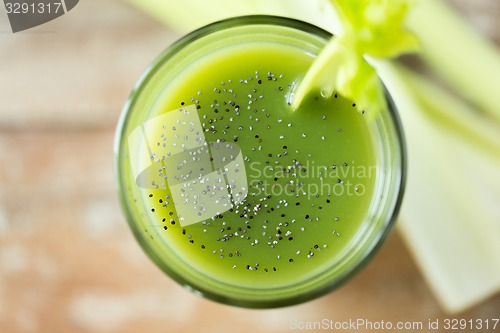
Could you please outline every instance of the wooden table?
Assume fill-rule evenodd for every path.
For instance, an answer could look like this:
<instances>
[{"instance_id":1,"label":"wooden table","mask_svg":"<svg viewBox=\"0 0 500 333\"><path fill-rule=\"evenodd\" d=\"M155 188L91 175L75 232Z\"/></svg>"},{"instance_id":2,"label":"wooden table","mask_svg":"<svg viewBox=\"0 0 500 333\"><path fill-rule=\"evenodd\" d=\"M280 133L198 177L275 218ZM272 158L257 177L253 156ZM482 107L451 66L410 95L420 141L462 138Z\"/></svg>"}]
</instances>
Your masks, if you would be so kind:
<instances>
[{"instance_id":1,"label":"wooden table","mask_svg":"<svg viewBox=\"0 0 500 333\"><path fill-rule=\"evenodd\" d=\"M275 333L295 331L297 326L325 319L339 322L361 319L377 322L422 322L424 329L414 331L434 332L427 328L428 322L448 318L498 318L500 313L500 294L466 312L450 316L442 311L428 288L396 230L373 261L349 283L335 292L303 305L273 310L247 310L217 304L189 293L163 275L143 253L129 231L118 205L112 165L112 152L114 131L121 107L135 81L151 60L178 35L121 1L85 0L68 14L36 29L14 35L4 30L0 35L0 333L29 332L118 332L123 333L152 332L271 332Z\"/></svg>"}]
</instances>

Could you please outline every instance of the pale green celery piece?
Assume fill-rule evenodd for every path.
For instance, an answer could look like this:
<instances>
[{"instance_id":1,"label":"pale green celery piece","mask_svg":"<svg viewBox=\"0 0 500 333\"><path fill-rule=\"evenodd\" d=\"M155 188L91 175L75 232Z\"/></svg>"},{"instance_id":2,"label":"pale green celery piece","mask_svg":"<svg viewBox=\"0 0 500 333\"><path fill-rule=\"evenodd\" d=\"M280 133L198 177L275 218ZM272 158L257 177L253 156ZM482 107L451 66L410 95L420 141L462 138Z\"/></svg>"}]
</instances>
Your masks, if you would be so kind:
<instances>
[{"instance_id":1,"label":"pale green celery piece","mask_svg":"<svg viewBox=\"0 0 500 333\"><path fill-rule=\"evenodd\" d=\"M337 31L339 27L336 15L328 0L231 0L212 0L208 1L194 0L184 0L178 1L166 0L124 0L132 3L160 21L176 29L182 33L186 33L210 23L220 20L232 17L246 15L272 15L283 16L298 19L312 23L328 31Z\"/></svg>"},{"instance_id":2,"label":"pale green celery piece","mask_svg":"<svg viewBox=\"0 0 500 333\"><path fill-rule=\"evenodd\" d=\"M313 63L303 79L299 84L291 100L291 105L294 110L298 109L303 100L311 93L317 91L325 98L330 98L336 90L342 95L356 102L358 110L371 113L375 113L387 107L385 96L383 89L375 69L368 64L364 59L362 55L356 53L351 46L346 45L342 42L347 39L342 36L335 37L331 40Z\"/></svg>"},{"instance_id":3,"label":"pale green celery piece","mask_svg":"<svg viewBox=\"0 0 500 333\"><path fill-rule=\"evenodd\" d=\"M456 140L462 140L489 155L500 164L500 123L491 121L488 117L467 106L459 97L445 91L421 75L416 74L414 71L399 66L398 70L404 79L407 86L414 94L416 102L421 106L420 110L435 123L439 125L441 130L446 131L450 131L458 136Z\"/></svg>"},{"instance_id":4,"label":"pale green celery piece","mask_svg":"<svg viewBox=\"0 0 500 333\"><path fill-rule=\"evenodd\" d=\"M411 2L410 0L330 0L338 15L343 28L340 34L348 36L352 47L357 50L359 54L372 56L378 58L394 58L404 53L418 50L418 42L413 33L405 27L405 23Z\"/></svg>"},{"instance_id":5,"label":"pale green celery piece","mask_svg":"<svg viewBox=\"0 0 500 333\"><path fill-rule=\"evenodd\" d=\"M355 101L358 110L376 113L386 108L386 100L382 85L374 68L366 61L364 57L387 58L394 58L403 53L412 52L418 49L417 39L404 27L405 18L409 8L408 0L394 0L390 1L382 0L331 0L342 24L342 29L338 32L338 36L332 39L314 62L304 79L300 82L292 100L292 108L296 110L309 93L320 90L324 98L329 98L336 91L345 97Z\"/></svg>"},{"instance_id":6,"label":"pale green celery piece","mask_svg":"<svg viewBox=\"0 0 500 333\"><path fill-rule=\"evenodd\" d=\"M487 125L485 120L434 84L423 80L393 64L378 62L377 67L400 112L406 135L410 163L405 198L398 227L407 241L429 284L445 309L450 312L459 312L483 300L500 290L500 209L497 202L500 197L500 132L495 127ZM455 112L461 123L449 126L442 121ZM468 131L473 131L476 138L471 139L470 135L462 135ZM489 147L483 147L481 142L489 141Z\"/></svg>"},{"instance_id":7,"label":"pale green celery piece","mask_svg":"<svg viewBox=\"0 0 500 333\"><path fill-rule=\"evenodd\" d=\"M415 33L421 42L423 59L432 67L435 72L439 73L446 79L447 83L497 120L500 121L499 91L500 87L500 50L483 36L476 31L457 13L440 0L418 0L408 16L408 27Z\"/></svg>"}]
</instances>

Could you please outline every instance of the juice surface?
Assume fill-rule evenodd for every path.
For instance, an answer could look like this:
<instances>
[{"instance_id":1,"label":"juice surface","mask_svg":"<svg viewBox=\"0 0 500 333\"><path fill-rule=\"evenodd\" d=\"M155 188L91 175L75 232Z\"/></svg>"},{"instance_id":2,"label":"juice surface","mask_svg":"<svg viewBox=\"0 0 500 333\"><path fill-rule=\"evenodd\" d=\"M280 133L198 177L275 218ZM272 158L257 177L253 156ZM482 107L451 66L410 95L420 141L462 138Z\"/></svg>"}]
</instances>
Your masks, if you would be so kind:
<instances>
[{"instance_id":1,"label":"juice surface","mask_svg":"<svg viewBox=\"0 0 500 333\"><path fill-rule=\"evenodd\" d=\"M153 161L154 180L146 179L139 198L147 208L147 220L142 227L159 242L166 242L169 249L186 264L196 268L201 274L231 285L261 288L283 287L309 279L325 270L346 254L366 222L376 179L376 162L373 145L364 115L356 111L351 102L339 96L328 100L312 95L299 110L292 111L287 103L290 94L314 58L291 47L261 43L229 47L214 53L193 64L165 88L164 97L147 118L164 117L141 129L141 133L148 138L148 153ZM207 189L207 193L197 195L199 187ZM209 195L216 182L220 187Z\"/></svg>"}]
</instances>

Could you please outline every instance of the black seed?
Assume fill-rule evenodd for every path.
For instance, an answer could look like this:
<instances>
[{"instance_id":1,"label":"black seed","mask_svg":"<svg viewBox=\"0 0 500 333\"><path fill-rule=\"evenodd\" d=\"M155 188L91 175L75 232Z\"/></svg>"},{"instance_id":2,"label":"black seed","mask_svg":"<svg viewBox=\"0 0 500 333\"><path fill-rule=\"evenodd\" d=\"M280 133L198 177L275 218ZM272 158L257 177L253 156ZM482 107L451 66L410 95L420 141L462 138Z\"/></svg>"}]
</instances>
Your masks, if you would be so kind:
<instances>
[{"instance_id":1,"label":"black seed","mask_svg":"<svg viewBox=\"0 0 500 333\"><path fill-rule=\"evenodd\" d=\"M163 203L163 200L161 199L159 199L159 203Z\"/></svg>"},{"instance_id":2,"label":"black seed","mask_svg":"<svg viewBox=\"0 0 500 333\"><path fill-rule=\"evenodd\" d=\"M281 214L281 217L285 217L286 215L285 214Z\"/></svg>"},{"instance_id":3,"label":"black seed","mask_svg":"<svg viewBox=\"0 0 500 333\"><path fill-rule=\"evenodd\" d=\"M328 198L326 201L327 203L331 203L331 202Z\"/></svg>"},{"instance_id":4,"label":"black seed","mask_svg":"<svg viewBox=\"0 0 500 333\"><path fill-rule=\"evenodd\" d=\"M205 245L202 244L201 247L203 249L205 249Z\"/></svg>"},{"instance_id":5,"label":"black seed","mask_svg":"<svg viewBox=\"0 0 500 333\"><path fill-rule=\"evenodd\" d=\"M293 237L290 237L288 238L290 242L291 241L293 240Z\"/></svg>"},{"instance_id":6,"label":"black seed","mask_svg":"<svg viewBox=\"0 0 500 333\"><path fill-rule=\"evenodd\" d=\"M296 206L299 206L300 204L300 202L296 202Z\"/></svg>"},{"instance_id":7,"label":"black seed","mask_svg":"<svg viewBox=\"0 0 500 333\"><path fill-rule=\"evenodd\" d=\"M153 208L152 207L151 212L155 212L155 209Z\"/></svg>"},{"instance_id":8,"label":"black seed","mask_svg":"<svg viewBox=\"0 0 500 333\"><path fill-rule=\"evenodd\" d=\"M201 109L201 106L200 105L196 105L196 109Z\"/></svg>"},{"instance_id":9,"label":"black seed","mask_svg":"<svg viewBox=\"0 0 500 333\"><path fill-rule=\"evenodd\" d=\"M305 218L308 219L309 217L308 213L306 216L305 214Z\"/></svg>"},{"instance_id":10,"label":"black seed","mask_svg":"<svg viewBox=\"0 0 500 333\"><path fill-rule=\"evenodd\" d=\"M191 240L188 241L193 244L194 242L195 241L191 239Z\"/></svg>"},{"instance_id":11,"label":"black seed","mask_svg":"<svg viewBox=\"0 0 500 333\"><path fill-rule=\"evenodd\" d=\"M258 82L258 84L262 84L262 80L259 79Z\"/></svg>"},{"instance_id":12,"label":"black seed","mask_svg":"<svg viewBox=\"0 0 500 333\"><path fill-rule=\"evenodd\" d=\"M290 257L289 262L293 262L293 259L291 258Z\"/></svg>"},{"instance_id":13,"label":"black seed","mask_svg":"<svg viewBox=\"0 0 500 333\"><path fill-rule=\"evenodd\" d=\"M152 196L153 198L153 194L149 194L150 199Z\"/></svg>"},{"instance_id":14,"label":"black seed","mask_svg":"<svg viewBox=\"0 0 500 333\"><path fill-rule=\"evenodd\" d=\"M166 226L163 227L165 231L166 230L169 228Z\"/></svg>"},{"instance_id":15,"label":"black seed","mask_svg":"<svg viewBox=\"0 0 500 333\"><path fill-rule=\"evenodd\" d=\"M181 106L184 106L186 104L183 102L181 102Z\"/></svg>"}]
</instances>

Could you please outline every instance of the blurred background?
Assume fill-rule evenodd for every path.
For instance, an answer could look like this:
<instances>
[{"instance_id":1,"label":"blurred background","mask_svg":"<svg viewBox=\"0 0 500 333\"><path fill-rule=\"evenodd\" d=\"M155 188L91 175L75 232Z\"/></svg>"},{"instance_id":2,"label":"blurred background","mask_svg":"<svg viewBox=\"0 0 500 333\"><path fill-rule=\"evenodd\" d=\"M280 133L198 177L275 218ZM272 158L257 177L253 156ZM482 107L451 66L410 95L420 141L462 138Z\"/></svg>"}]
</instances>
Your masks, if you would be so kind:
<instances>
[{"instance_id":1,"label":"blurred background","mask_svg":"<svg viewBox=\"0 0 500 333\"><path fill-rule=\"evenodd\" d=\"M462 312L451 315L442 310L422 276L397 229L391 235L379 253L365 269L342 288L319 299L302 305L272 310L253 310L234 308L202 299L183 289L161 273L139 248L127 226L118 204L113 171L113 136L121 108L135 82L150 62L181 34L167 25L161 24L128 3L117 0L84 0L68 14L39 27L15 34L10 31L6 15L0 15L0 333L33 332L118 332L123 333L152 332L288 332L293 330L292 323L326 319L346 321L362 318L373 321L427 321L448 318L500 318L500 295L494 295ZM454 0L449 3L459 9L476 28L498 44L500 40L500 2L493 0Z\"/></svg>"}]
</instances>

